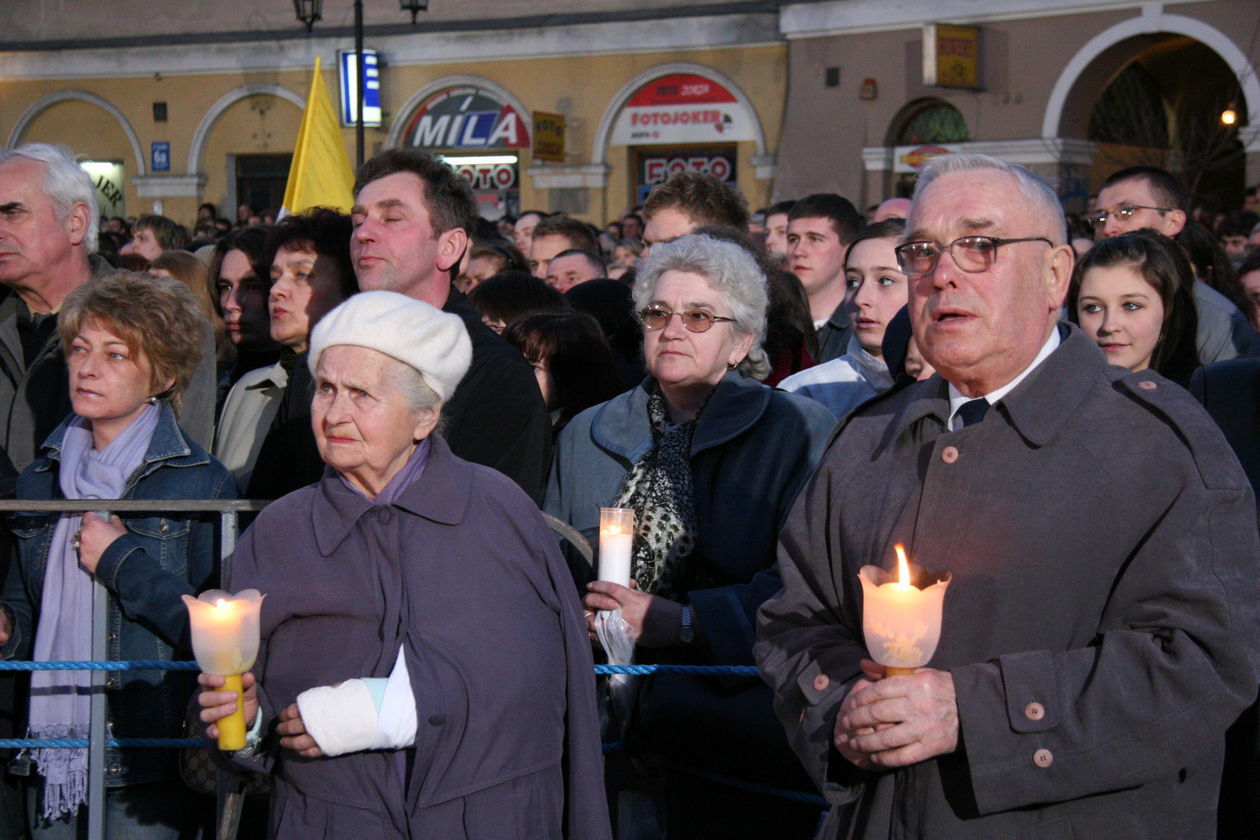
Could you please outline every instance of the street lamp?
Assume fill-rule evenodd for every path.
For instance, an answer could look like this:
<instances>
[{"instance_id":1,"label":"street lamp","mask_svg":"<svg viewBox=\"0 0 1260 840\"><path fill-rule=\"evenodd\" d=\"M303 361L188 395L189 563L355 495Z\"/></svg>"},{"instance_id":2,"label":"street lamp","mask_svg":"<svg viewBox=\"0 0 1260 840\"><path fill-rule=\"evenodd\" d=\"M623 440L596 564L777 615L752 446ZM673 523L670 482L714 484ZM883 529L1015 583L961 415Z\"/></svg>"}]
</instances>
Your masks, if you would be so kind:
<instances>
[{"instance_id":1,"label":"street lamp","mask_svg":"<svg viewBox=\"0 0 1260 840\"><path fill-rule=\"evenodd\" d=\"M364 143L365 64L363 57L363 0L354 0L354 35L357 79L356 128L356 166L361 166L364 160ZM293 0L297 19L305 25L308 32L313 31L313 24L321 19L323 0ZM401 10L411 14L413 26L419 13L427 10L429 0L400 0Z\"/></svg>"},{"instance_id":2,"label":"street lamp","mask_svg":"<svg viewBox=\"0 0 1260 840\"><path fill-rule=\"evenodd\" d=\"M428 0L400 0L401 11L410 12L412 25L415 25L417 16L419 12L427 11L428 4Z\"/></svg>"},{"instance_id":3,"label":"street lamp","mask_svg":"<svg viewBox=\"0 0 1260 840\"><path fill-rule=\"evenodd\" d=\"M299 21L304 23L308 32L311 32L315 22L321 20L322 0L293 0L296 15Z\"/></svg>"}]
</instances>

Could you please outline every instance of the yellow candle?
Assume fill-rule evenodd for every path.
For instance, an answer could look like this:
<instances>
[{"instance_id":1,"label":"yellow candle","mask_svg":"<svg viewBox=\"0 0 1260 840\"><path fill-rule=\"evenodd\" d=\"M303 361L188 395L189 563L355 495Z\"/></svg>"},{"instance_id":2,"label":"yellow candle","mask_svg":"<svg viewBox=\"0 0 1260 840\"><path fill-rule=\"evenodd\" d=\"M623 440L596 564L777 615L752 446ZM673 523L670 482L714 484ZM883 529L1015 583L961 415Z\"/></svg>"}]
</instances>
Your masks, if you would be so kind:
<instances>
[{"instance_id":1,"label":"yellow candle","mask_svg":"<svg viewBox=\"0 0 1260 840\"><path fill-rule=\"evenodd\" d=\"M245 724L241 675L252 667L256 658L260 640L259 615L263 596L252 588L234 596L218 590L207 592L195 599L186 595L182 596L188 608L194 654L201 669L206 673L222 675L226 678L225 689L237 693L236 711L217 722L219 733L218 746L224 750L238 750L245 746Z\"/></svg>"}]
</instances>

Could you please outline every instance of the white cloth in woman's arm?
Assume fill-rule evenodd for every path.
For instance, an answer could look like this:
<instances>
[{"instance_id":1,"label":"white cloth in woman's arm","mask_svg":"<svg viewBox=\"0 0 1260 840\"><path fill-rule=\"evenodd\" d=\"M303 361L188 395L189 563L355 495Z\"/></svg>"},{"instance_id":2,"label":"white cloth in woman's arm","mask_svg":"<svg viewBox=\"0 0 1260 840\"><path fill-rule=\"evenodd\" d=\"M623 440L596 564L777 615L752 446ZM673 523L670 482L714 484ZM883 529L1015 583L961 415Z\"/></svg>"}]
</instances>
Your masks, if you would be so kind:
<instances>
[{"instance_id":1,"label":"white cloth in woman's arm","mask_svg":"<svg viewBox=\"0 0 1260 840\"><path fill-rule=\"evenodd\" d=\"M305 727L325 755L334 756L368 749L398 749L414 744L417 727L417 711L403 652L401 646L394 667L388 679L378 678L350 679L336 686L323 686L309 689L298 695L297 702Z\"/></svg>"}]
</instances>

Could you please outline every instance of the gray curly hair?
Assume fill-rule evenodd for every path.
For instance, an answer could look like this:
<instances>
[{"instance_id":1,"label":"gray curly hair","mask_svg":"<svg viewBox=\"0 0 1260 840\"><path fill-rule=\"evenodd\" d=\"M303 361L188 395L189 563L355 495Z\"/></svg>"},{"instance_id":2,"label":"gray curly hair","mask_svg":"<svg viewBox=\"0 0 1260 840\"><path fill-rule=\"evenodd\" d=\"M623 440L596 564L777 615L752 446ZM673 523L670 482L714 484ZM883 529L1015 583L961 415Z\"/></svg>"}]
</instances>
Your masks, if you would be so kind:
<instances>
[{"instance_id":1,"label":"gray curly hair","mask_svg":"<svg viewBox=\"0 0 1260 840\"><path fill-rule=\"evenodd\" d=\"M768 299L767 280L757 262L745 249L735 243L700 234L683 236L669 242L653 245L648 258L636 278L634 289L635 309L645 308L654 298L656 284L666 271L682 271L703 275L714 289L724 296L734 322L731 327L736 333L754 336L748 355L737 366L742 375L761 380L770 372L771 366L762 346L765 336Z\"/></svg>"}]
</instances>

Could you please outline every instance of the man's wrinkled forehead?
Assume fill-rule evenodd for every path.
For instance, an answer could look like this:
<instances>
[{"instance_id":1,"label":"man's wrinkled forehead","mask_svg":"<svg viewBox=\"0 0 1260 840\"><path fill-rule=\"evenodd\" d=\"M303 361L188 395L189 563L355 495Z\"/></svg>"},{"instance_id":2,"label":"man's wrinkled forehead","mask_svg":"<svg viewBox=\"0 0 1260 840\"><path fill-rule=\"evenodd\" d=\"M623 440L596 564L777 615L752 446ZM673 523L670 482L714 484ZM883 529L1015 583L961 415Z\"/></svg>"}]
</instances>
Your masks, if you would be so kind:
<instances>
[{"instance_id":1,"label":"man's wrinkled forehead","mask_svg":"<svg viewBox=\"0 0 1260 840\"><path fill-rule=\"evenodd\" d=\"M942 174L925 186L914 198L908 215L905 241L939 238L948 234L953 237L969 235L995 235L1014 219L1026 219L1029 226L1045 227L1044 208L1026 196L1015 176L997 169L977 169Z\"/></svg>"}]
</instances>

